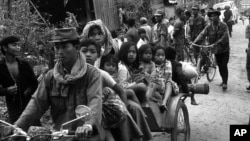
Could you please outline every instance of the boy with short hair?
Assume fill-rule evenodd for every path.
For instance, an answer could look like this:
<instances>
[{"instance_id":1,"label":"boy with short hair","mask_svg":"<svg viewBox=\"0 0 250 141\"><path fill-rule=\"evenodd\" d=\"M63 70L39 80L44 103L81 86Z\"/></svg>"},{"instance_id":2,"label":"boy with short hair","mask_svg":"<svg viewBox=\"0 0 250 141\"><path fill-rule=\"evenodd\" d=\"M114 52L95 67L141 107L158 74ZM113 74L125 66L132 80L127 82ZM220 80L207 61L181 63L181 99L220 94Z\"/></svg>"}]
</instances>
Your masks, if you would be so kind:
<instances>
[{"instance_id":1,"label":"boy with short hair","mask_svg":"<svg viewBox=\"0 0 250 141\"><path fill-rule=\"evenodd\" d=\"M16 36L8 36L3 38L0 42L1 52L2 53L4 57L3 58L0 62L0 87L0 96L4 96L6 98L7 108L8 108L9 122L13 124L19 117L22 113L29 102L38 85L38 83L31 67L27 62L16 57L20 55L21 48L19 45L20 38ZM33 125L39 125L41 121L37 120L36 120Z\"/></svg>"}]
</instances>

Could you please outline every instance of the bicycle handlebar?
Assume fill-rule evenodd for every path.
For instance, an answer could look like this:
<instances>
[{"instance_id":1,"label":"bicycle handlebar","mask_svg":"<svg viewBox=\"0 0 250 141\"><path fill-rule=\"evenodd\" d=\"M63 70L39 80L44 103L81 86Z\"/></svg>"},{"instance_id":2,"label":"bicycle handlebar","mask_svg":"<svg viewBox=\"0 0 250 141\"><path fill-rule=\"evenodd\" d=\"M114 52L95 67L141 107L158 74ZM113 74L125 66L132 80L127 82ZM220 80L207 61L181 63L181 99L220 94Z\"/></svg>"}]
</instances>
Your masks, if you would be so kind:
<instances>
[{"instance_id":1,"label":"bicycle handlebar","mask_svg":"<svg viewBox=\"0 0 250 141\"><path fill-rule=\"evenodd\" d=\"M197 46L203 48L212 48L214 46L210 45L200 45L192 43L191 45Z\"/></svg>"}]
</instances>

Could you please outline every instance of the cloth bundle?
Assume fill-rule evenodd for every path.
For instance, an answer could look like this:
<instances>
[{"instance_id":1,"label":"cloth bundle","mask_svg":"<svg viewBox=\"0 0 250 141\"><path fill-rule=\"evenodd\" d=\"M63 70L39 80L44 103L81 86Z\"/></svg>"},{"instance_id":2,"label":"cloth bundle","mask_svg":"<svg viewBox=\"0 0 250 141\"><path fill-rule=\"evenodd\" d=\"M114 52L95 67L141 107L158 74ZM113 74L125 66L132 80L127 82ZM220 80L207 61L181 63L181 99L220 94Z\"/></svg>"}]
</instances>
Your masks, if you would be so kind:
<instances>
[{"instance_id":1,"label":"cloth bundle","mask_svg":"<svg viewBox=\"0 0 250 141\"><path fill-rule=\"evenodd\" d=\"M102 123L104 128L114 128L118 127L120 122L122 122L125 118L127 110L125 105L122 101L119 96L115 94L113 90L107 87L102 91L104 91L103 98L103 108L102 119Z\"/></svg>"}]
</instances>

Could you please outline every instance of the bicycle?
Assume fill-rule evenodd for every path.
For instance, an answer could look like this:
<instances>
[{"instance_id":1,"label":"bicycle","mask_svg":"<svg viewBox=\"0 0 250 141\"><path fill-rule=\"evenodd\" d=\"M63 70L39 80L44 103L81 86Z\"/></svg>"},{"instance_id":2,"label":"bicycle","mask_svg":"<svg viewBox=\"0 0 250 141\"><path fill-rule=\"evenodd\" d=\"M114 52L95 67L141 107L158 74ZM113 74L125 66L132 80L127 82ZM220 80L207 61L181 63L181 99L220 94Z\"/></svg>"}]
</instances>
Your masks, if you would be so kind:
<instances>
[{"instance_id":1,"label":"bicycle","mask_svg":"<svg viewBox=\"0 0 250 141\"><path fill-rule=\"evenodd\" d=\"M207 79L209 82L213 81L214 78L216 73L216 63L214 55L212 53L212 47L214 46L209 45L207 46L203 45L191 44L200 47L201 49L198 56L197 63L197 68L198 76L195 81L198 82L199 78L200 79L205 73L207 77Z\"/></svg>"}]
</instances>

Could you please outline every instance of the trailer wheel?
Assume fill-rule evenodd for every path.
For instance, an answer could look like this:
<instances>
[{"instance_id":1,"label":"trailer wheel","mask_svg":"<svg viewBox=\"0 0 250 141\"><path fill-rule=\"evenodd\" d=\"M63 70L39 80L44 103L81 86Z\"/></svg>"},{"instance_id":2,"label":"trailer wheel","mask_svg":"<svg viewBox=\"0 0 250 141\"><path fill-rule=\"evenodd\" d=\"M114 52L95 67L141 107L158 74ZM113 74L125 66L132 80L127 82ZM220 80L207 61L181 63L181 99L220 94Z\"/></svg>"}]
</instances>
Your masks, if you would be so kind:
<instances>
[{"instance_id":1,"label":"trailer wheel","mask_svg":"<svg viewBox=\"0 0 250 141\"><path fill-rule=\"evenodd\" d=\"M185 104L180 100L178 103L175 113L174 125L172 130L171 131L171 141L190 141L190 128L189 117L188 110Z\"/></svg>"}]
</instances>

